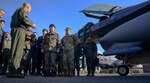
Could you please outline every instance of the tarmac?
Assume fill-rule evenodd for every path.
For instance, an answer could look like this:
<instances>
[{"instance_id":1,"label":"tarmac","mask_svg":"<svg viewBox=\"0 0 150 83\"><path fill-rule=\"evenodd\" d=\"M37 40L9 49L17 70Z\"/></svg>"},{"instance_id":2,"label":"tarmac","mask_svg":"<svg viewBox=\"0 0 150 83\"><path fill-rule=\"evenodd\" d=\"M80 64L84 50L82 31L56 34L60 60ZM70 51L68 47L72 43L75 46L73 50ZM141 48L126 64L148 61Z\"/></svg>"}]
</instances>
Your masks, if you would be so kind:
<instances>
[{"instance_id":1,"label":"tarmac","mask_svg":"<svg viewBox=\"0 0 150 83\"><path fill-rule=\"evenodd\" d=\"M34 76L27 76L24 78L6 78L6 76L5 75L1 76L0 77L0 83L150 83L150 74L129 74L129 75L124 77L120 76L117 74L96 74L96 75L92 77L93 76L88 76L72 77L60 77L58 76L54 77L50 77Z\"/></svg>"}]
</instances>

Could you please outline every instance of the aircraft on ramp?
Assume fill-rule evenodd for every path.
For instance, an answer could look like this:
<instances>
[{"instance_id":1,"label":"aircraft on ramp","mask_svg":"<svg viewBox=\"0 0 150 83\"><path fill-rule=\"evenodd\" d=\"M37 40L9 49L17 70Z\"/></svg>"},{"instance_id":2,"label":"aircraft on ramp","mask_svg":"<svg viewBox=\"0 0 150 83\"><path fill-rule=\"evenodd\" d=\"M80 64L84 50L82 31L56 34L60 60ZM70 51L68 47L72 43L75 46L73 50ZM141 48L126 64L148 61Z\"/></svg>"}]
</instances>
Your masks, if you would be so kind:
<instances>
[{"instance_id":1,"label":"aircraft on ramp","mask_svg":"<svg viewBox=\"0 0 150 83\"><path fill-rule=\"evenodd\" d=\"M89 7L81 11L83 13L88 17L94 18L99 20L99 22L94 24L95 23L90 22L86 24L83 28L78 31L78 37L81 39L85 39L87 34L88 36L89 34L93 36L93 41L100 44L105 51L104 51L103 55L107 56L116 55L116 58L120 60L123 60L124 65L119 66L117 70L119 75L124 76L126 76L129 72L129 67L131 67L136 64L141 64L150 63L150 1L147 1L136 5L124 8L119 7L117 6L106 4L97 4Z\"/></svg>"}]
</instances>

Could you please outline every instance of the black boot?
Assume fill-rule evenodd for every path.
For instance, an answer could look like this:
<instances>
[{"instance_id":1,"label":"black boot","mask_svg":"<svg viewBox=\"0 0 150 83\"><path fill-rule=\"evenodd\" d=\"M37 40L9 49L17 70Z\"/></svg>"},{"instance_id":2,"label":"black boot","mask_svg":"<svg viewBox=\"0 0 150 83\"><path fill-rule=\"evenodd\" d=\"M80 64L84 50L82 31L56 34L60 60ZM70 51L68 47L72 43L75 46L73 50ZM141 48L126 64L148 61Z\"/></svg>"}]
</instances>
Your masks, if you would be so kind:
<instances>
[{"instance_id":1,"label":"black boot","mask_svg":"<svg viewBox=\"0 0 150 83\"><path fill-rule=\"evenodd\" d=\"M77 76L80 76L80 71L77 71Z\"/></svg>"},{"instance_id":2,"label":"black boot","mask_svg":"<svg viewBox=\"0 0 150 83\"><path fill-rule=\"evenodd\" d=\"M17 70L13 72L8 72L6 75L7 78L24 78L26 76L24 74L20 73L21 72Z\"/></svg>"},{"instance_id":3,"label":"black boot","mask_svg":"<svg viewBox=\"0 0 150 83\"><path fill-rule=\"evenodd\" d=\"M50 75L50 73L48 69L47 72L46 70L43 76L45 77L49 77Z\"/></svg>"},{"instance_id":4,"label":"black boot","mask_svg":"<svg viewBox=\"0 0 150 83\"><path fill-rule=\"evenodd\" d=\"M54 77L56 76L56 71L51 71L51 75L49 76Z\"/></svg>"},{"instance_id":5,"label":"black boot","mask_svg":"<svg viewBox=\"0 0 150 83\"><path fill-rule=\"evenodd\" d=\"M67 70L64 70L63 75L64 76L66 76L64 77L68 76Z\"/></svg>"}]
</instances>

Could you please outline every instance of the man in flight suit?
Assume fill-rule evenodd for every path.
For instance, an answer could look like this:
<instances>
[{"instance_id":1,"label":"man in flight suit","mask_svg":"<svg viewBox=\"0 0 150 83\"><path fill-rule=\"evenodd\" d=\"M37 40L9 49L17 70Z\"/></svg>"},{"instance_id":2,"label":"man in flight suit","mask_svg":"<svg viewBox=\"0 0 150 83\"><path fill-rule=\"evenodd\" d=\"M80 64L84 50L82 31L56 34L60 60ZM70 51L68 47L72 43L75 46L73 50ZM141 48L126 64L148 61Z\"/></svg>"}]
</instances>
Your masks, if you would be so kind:
<instances>
[{"instance_id":1,"label":"man in flight suit","mask_svg":"<svg viewBox=\"0 0 150 83\"><path fill-rule=\"evenodd\" d=\"M11 36L12 40L11 49L11 55L12 57L9 64L9 71L6 76L7 77L19 77L17 78L21 77L25 77L23 75L18 73L17 69L20 67L20 63L22 58L23 53L23 49L25 42L26 29L29 27L37 28L36 27L36 25L32 23L28 17L28 14L31 10L31 5L29 3L25 3L24 2L23 7L21 7L16 10L11 18Z\"/></svg>"}]
</instances>

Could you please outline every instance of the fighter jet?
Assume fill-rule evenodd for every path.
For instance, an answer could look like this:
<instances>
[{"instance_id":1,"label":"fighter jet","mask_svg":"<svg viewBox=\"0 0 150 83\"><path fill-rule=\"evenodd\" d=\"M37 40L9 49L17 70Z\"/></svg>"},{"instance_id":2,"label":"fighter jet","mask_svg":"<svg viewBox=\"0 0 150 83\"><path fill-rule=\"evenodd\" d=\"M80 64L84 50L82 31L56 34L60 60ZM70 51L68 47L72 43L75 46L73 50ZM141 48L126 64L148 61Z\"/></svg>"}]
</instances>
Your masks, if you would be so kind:
<instances>
[{"instance_id":1,"label":"fighter jet","mask_svg":"<svg viewBox=\"0 0 150 83\"><path fill-rule=\"evenodd\" d=\"M124 76L128 75L129 71L129 68L136 64L139 64L150 63L150 17L150 1L148 1L135 5L129 7L123 8L117 6L106 4L97 4L89 7L81 11L83 13L88 17L94 18L99 20L97 24L96 22L95 24L91 22L87 23L83 28L78 31L78 37L82 39L86 39L86 35L90 35L89 34L93 36L93 41L100 44L105 51L104 51L103 55L107 56L116 55L116 58L123 61L124 64L118 67L118 71L117 69L119 75Z\"/></svg>"}]
</instances>

